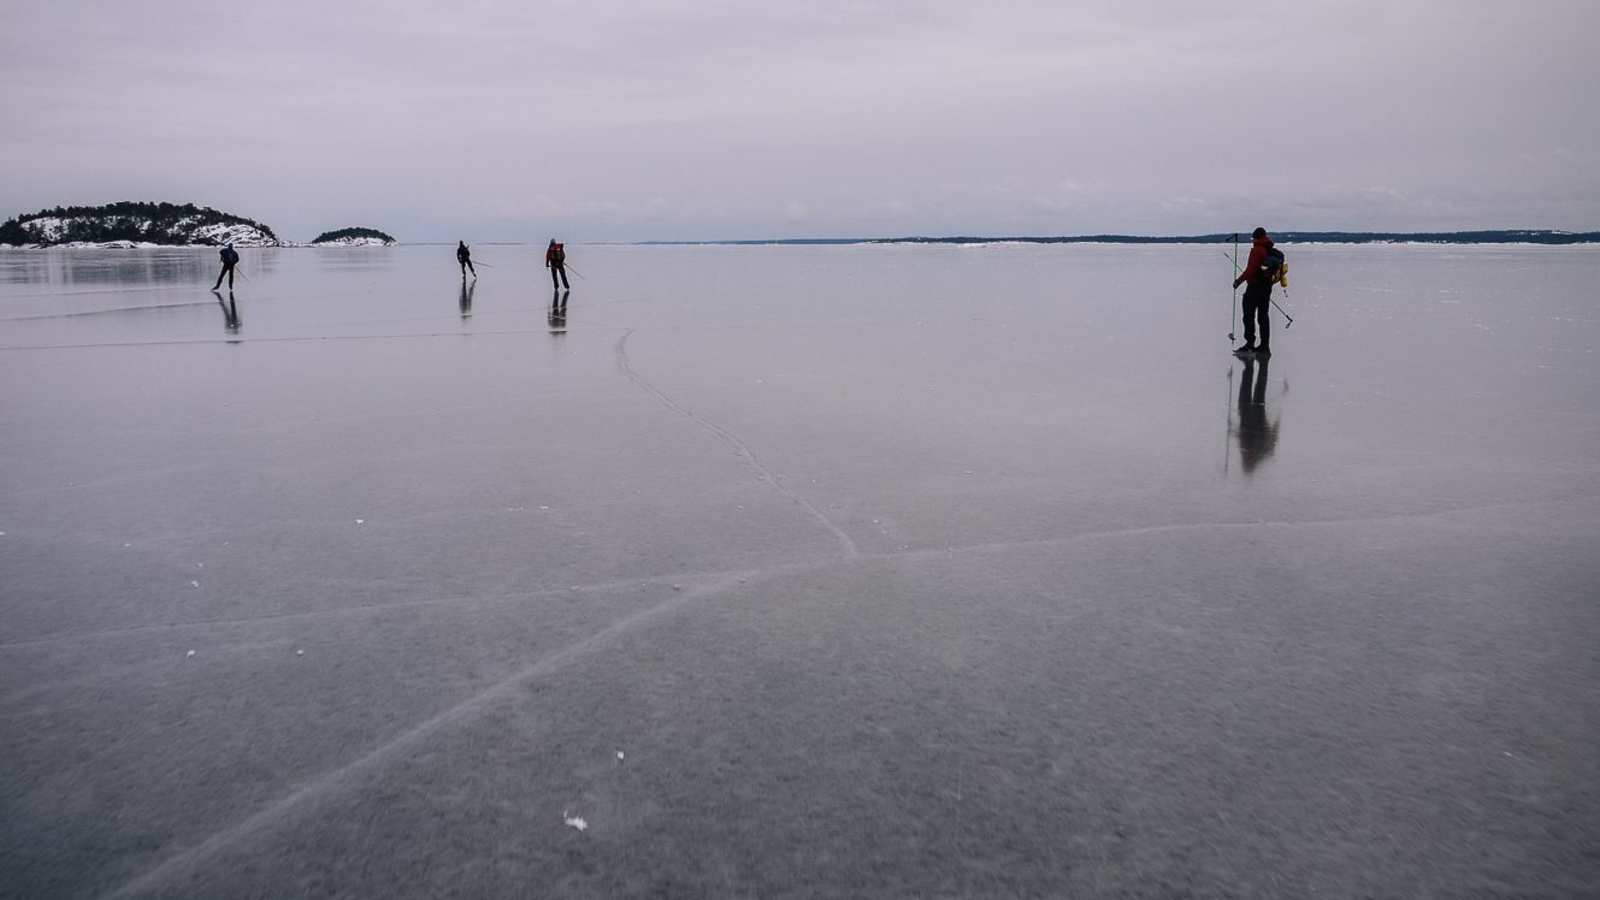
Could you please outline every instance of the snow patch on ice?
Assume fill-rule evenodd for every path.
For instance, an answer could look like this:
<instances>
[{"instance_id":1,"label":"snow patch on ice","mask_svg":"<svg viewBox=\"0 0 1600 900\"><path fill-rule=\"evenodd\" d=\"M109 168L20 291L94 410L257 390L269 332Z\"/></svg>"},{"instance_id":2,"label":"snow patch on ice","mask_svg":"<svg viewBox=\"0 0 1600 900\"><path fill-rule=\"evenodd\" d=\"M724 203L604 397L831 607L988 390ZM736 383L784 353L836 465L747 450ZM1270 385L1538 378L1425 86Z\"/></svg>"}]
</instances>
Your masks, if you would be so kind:
<instances>
[{"instance_id":1,"label":"snow patch on ice","mask_svg":"<svg viewBox=\"0 0 1600 900\"><path fill-rule=\"evenodd\" d=\"M573 816L569 815L567 811L563 810L563 816L564 824L581 832L587 830L589 824L581 817Z\"/></svg>"},{"instance_id":2,"label":"snow patch on ice","mask_svg":"<svg viewBox=\"0 0 1600 900\"><path fill-rule=\"evenodd\" d=\"M148 249L157 248L164 246L153 242L141 241L116 240L103 242L75 241L54 245L60 247L70 249Z\"/></svg>"}]
</instances>

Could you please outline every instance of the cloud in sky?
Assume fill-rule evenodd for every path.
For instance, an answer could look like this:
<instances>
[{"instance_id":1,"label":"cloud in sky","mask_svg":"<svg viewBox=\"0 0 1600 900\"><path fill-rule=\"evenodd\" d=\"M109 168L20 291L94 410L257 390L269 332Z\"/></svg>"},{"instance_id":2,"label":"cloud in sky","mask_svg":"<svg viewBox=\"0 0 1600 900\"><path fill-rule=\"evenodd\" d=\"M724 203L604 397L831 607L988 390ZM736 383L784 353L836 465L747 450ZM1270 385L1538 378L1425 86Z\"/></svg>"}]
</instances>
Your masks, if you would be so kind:
<instances>
[{"instance_id":1,"label":"cloud in sky","mask_svg":"<svg viewBox=\"0 0 1600 900\"><path fill-rule=\"evenodd\" d=\"M1448 0L1337 0L1275 4L1132 0L1117 2L669 2L390 2L207 4L162 0L125 4L64 0L0 5L1 215L62 203L136 199L194 200L268 221L291 237L349 224L374 224L408 239L538 239L550 232L595 239L975 233L1170 232L1230 230L1260 219L1281 228L1600 227L1600 115L1588 94L1600 77L1600 5L1582 0L1495 4Z\"/></svg>"}]
</instances>

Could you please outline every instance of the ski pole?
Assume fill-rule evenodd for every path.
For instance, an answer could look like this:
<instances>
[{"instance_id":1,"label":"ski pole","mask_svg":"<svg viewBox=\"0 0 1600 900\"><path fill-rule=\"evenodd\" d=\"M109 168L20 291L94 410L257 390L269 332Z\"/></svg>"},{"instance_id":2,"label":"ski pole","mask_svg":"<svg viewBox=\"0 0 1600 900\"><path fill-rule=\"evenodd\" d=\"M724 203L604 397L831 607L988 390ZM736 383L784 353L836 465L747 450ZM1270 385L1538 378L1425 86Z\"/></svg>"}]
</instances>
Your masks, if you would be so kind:
<instances>
[{"instance_id":1,"label":"ski pole","mask_svg":"<svg viewBox=\"0 0 1600 900\"><path fill-rule=\"evenodd\" d=\"M1238 298L1237 283L1232 288L1233 303L1230 314L1230 322L1228 338L1231 344L1235 339L1234 324L1237 318L1237 308ZM1238 265L1237 261L1239 238L1239 234L1234 232L1233 237L1234 245L1232 257L1235 277L1236 279L1238 274Z\"/></svg>"},{"instance_id":2,"label":"ski pole","mask_svg":"<svg viewBox=\"0 0 1600 900\"><path fill-rule=\"evenodd\" d=\"M1282 306L1278 304L1276 300L1272 299L1272 303L1284 317L1288 321L1285 326L1285 330L1292 326L1294 319Z\"/></svg>"}]
</instances>

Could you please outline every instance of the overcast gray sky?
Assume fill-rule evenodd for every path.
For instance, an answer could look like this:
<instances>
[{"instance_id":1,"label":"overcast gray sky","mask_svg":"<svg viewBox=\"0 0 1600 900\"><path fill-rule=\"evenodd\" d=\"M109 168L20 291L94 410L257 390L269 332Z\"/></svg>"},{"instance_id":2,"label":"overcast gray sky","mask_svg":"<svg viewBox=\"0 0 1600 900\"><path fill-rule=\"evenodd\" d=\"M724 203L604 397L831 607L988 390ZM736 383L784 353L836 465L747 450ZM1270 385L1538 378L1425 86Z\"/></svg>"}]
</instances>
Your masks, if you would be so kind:
<instances>
[{"instance_id":1,"label":"overcast gray sky","mask_svg":"<svg viewBox=\"0 0 1600 900\"><path fill-rule=\"evenodd\" d=\"M755 2L301 2L217 3L0 0L0 218L50 205L130 199L192 200L263 220L291 239L354 223L386 228L402 239L606 239L1231 231L1263 222L1274 228L1411 229L1497 227L1600 229L1599 3L1588 0L1351 0L1274 3L1119 0L1112 2Z\"/></svg>"}]
</instances>

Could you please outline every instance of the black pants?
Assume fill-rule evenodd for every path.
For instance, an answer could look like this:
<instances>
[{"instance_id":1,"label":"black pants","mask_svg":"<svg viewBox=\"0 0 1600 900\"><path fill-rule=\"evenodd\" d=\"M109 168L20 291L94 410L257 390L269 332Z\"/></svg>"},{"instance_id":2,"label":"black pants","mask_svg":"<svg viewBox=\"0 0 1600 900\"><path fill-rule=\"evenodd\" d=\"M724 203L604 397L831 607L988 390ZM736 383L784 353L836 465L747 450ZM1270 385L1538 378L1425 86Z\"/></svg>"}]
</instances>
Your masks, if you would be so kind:
<instances>
[{"instance_id":1,"label":"black pants","mask_svg":"<svg viewBox=\"0 0 1600 900\"><path fill-rule=\"evenodd\" d=\"M1268 347L1270 338L1270 286L1263 288L1248 287L1243 298L1243 321L1245 344L1255 344L1258 326L1260 335L1259 347Z\"/></svg>"},{"instance_id":2,"label":"black pants","mask_svg":"<svg viewBox=\"0 0 1600 900\"><path fill-rule=\"evenodd\" d=\"M230 290L233 288L234 264L225 263L222 270L219 274L217 281L212 290L217 290L221 285L224 278L226 276Z\"/></svg>"},{"instance_id":3,"label":"black pants","mask_svg":"<svg viewBox=\"0 0 1600 900\"><path fill-rule=\"evenodd\" d=\"M465 277L470 269L470 271L475 278L475 268L473 268L470 258L468 258L459 260L462 270L463 277Z\"/></svg>"},{"instance_id":4,"label":"black pants","mask_svg":"<svg viewBox=\"0 0 1600 900\"><path fill-rule=\"evenodd\" d=\"M562 287L570 289L570 285L567 281L567 277L564 269L564 265L556 264L550 266L552 274L553 287Z\"/></svg>"}]
</instances>

